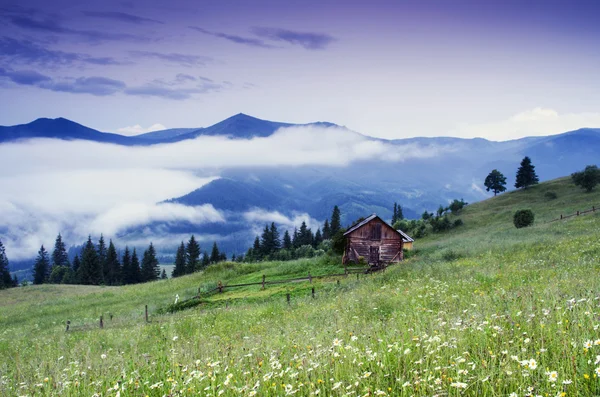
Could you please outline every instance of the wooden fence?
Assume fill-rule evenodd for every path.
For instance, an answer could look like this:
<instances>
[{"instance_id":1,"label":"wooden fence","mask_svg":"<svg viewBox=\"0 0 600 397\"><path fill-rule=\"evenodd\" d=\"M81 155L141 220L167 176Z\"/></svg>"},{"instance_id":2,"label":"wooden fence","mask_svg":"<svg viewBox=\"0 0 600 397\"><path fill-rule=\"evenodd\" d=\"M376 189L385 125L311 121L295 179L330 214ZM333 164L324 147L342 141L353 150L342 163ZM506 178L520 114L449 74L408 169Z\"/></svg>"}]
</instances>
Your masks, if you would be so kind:
<instances>
[{"instance_id":1,"label":"wooden fence","mask_svg":"<svg viewBox=\"0 0 600 397\"><path fill-rule=\"evenodd\" d=\"M592 208L584 211L578 211L574 214L566 215L561 214L560 217L546 222L544 223L549 223L567 219L578 216L598 211L600 208L595 207L597 206L592 206Z\"/></svg>"}]
</instances>

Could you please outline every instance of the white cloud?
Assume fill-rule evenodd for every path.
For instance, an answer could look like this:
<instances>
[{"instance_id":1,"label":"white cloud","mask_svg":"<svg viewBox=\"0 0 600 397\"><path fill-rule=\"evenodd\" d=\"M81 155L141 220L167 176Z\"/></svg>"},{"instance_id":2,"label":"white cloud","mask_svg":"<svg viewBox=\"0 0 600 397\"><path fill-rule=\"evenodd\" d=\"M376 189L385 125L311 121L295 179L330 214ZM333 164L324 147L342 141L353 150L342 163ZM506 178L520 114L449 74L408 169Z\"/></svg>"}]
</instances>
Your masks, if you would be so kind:
<instances>
[{"instance_id":1,"label":"white cloud","mask_svg":"<svg viewBox=\"0 0 600 397\"><path fill-rule=\"evenodd\" d=\"M117 129L117 132L123 135L137 135L150 132L165 130L166 128L165 126L159 123L156 123L147 128L143 128L141 125L137 124L133 126L128 126L121 128Z\"/></svg>"},{"instance_id":2,"label":"white cloud","mask_svg":"<svg viewBox=\"0 0 600 397\"><path fill-rule=\"evenodd\" d=\"M552 135L587 127L594 128L600 127L600 113L560 113L553 109L537 107L536 108L519 113L512 116L505 120L481 124L463 124L449 134L462 137L481 137L493 140L501 141L521 138L528 136L537 136Z\"/></svg>"},{"instance_id":3,"label":"white cloud","mask_svg":"<svg viewBox=\"0 0 600 397\"><path fill-rule=\"evenodd\" d=\"M287 216L277 211L269 211L259 208L254 209L244 213L244 218L246 221L255 225L255 234L258 234L257 231L262 232L262 228L265 224L273 222L287 230L292 230L296 227L300 226L302 222L306 222L307 226L314 232L320 227L321 222L311 217L306 213L295 213L290 217Z\"/></svg>"}]
</instances>

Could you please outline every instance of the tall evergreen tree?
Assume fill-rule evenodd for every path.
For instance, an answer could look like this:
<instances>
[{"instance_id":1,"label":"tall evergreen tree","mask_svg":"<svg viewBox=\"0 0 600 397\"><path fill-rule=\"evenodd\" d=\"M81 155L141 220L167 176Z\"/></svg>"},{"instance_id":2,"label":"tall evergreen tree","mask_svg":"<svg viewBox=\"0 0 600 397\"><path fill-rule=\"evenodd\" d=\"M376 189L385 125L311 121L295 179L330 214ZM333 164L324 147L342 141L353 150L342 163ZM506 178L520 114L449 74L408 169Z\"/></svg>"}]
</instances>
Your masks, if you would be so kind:
<instances>
[{"instance_id":1,"label":"tall evergreen tree","mask_svg":"<svg viewBox=\"0 0 600 397\"><path fill-rule=\"evenodd\" d=\"M515 188L525 188L529 186L537 184L540 181L535 171L535 167L532 163L530 158L527 155L522 161L516 175Z\"/></svg>"},{"instance_id":2,"label":"tall evergreen tree","mask_svg":"<svg viewBox=\"0 0 600 397\"><path fill-rule=\"evenodd\" d=\"M160 278L163 279L163 280L168 278L167 274L165 270L166 269L162 269L161 275Z\"/></svg>"},{"instance_id":3,"label":"tall evergreen tree","mask_svg":"<svg viewBox=\"0 0 600 397\"><path fill-rule=\"evenodd\" d=\"M404 218L402 206L399 204L398 203L397 208L396 215L397 221L403 220Z\"/></svg>"},{"instance_id":4,"label":"tall evergreen tree","mask_svg":"<svg viewBox=\"0 0 600 397\"><path fill-rule=\"evenodd\" d=\"M34 264L34 284L42 284L47 282L49 277L50 266L50 262L48 253L42 245L39 251L38 250L38 255Z\"/></svg>"},{"instance_id":5,"label":"tall evergreen tree","mask_svg":"<svg viewBox=\"0 0 600 397\"><path fill-rule=\"evenodd\" d=\"M299 230L297 240L298 240L297 244L297 248L298 247L305 245L312 245L314 236L313 235L311 229L308 228L305 221L303 221Z\"/></svg>"},{"instance_id":6,"label":"tall evergreen tree","mask_svg":"<svg viewBox=\"0 0 600 397\"><path fill-rule=\"evenodd\" d=\"M331 239L331 231L328 219L326 219L324 223L322 235L323 239L326 240Z\"/></svg>"},{"instance_id":7,"label":"tall evergreen tree","mask_svg":"<svg viewBox=\"0 0 600 397\"><path fill-rule=\"evenodd\" d=\"M79 254L76 254L73 260L72 267L74 278L73 283L80 283L80 259Z\"/></svg>"},{"instance_id":8,"label":"tall evergreen tree","mask_svg":"<svg viewBox=\"0 0 600 397\"><path fill-rule=\"evenodd\" d=\"M506 190L506 178L501 172L495 169L489 173L484 182L484 186L486 187L486 191L493 191L495 197L499 193L500 193Z\"/></svg>"},{"instance_id":9,"label":"tall evergreen tree","mask_svg":"<svg viewBox=\"0 0 600 397\"><path fill-rule=\"evenodd\" d=\"M172 272L172 277L178 277L186 274L186 255L185 246L183 240L178 248L175 259L175 265Z\"/></svg>"},{"instance_id":10,"label":"tall evergreen tree","mask_svg":"<svg viewBox=\"0 0 600 397\"><path fill-rule=\"evenodd\" d=\"M110 239L106 255L106 264L105 268L108 270L104 276L104 280L107 285L116 285L121 284L122 277L121 272L121 268L115 246Z\"/></svg>"},{"instance_id":11,"label":"tall evergreen tree","mask_svg":"<svg viewBox=\"0 0 600 397\"><path fill-rule=\"evenodd\" d=\"M128 246L126 246L122 257L121 278L123 285L131 284L135 283L132 269L131 258L130 252Z\"/></svg>"},{"instance_id":12,"label":"tall evergreen tree","mask_svg":"<svg viewBox=\"0 0 600 397\"><path fill-rule=\"evenodd\" d=\"M142 261L141 272L141 276L142 282L147 282L151 281L158 280L160 276L160 268L159 263L156 257L156 252L154 247L151 242L148 248L144 253Z\"/></svg>"},{"instance_id":13,"label":"tall evergreen tree","mask_svg":"<svg viewBox=\"0 0 600 397\"><path fill-rule=\"evenodd\" d=\"M256 235L252 250L252 260L257 261L262 259L262 249L259 237L257 236Z\"/></svg>"},{"instance_id":14,"label":"tall evergreen tree","mask_svg":"<svg viewBox=\"0 0 600 397\"><path fill-rule=\"evenodd\" d=\"M341 228L341 214L339 209L337 205L335 205L333 210L331 218L330 229L331 236L335 235Z\"/></svg>"},{"instance_id":15,"label":"tall evergreen tree","mask_svg":"<svg viewBox=\"0 0 600 397\"><path fill-rule=\"evenodd\" d=\"M261 240L260 244L262 251L262 256L266 256L272 253L273 251L273 243L271 231L268 225L265 225L265 227L261 236Z\"/></svg>"},{"instance_id":16,"label":"tall evergreen tree","mask_svg":"<svg viewBox=\"0 0 600 397\"><path fill-rule=\"evenodd\" d=\"M55 241L54 249L52 255L52 266L54 267L61 266L70 267L68 256L64 242L63 242L61 234L59 233Z\"/></svg>"},{"instance_id":17,"label":"tall evergreen tree","mask_svg":"<svg viewBox=\"0 0 600 397\"><path fill-rule=\"evenodd\" d=\"M273 252L278 250L282 247L281 246L280 234L274 222L272 222L270 228L271 239L272 249Z\"/></svg>"},{"instance_id":18,"label":"tall evergreen tree","mask_svg":"<svg viewBox=\"0 0 600 397\"><path fill-rule=\"evenodd\" d=\"M292 247L292 241L289 232L286 230L284 234L283 241L283 248L287 250L290 250Z\"/></svg>"},{"instance_id":19,"label":"tall evergreen tree","mask_svg":"<svg viewBox=\"0 0 600 397\"><path fill-rule=\"evenodd\" d=\"M207 251L204 251L202 254L202 258L200 262L201 269L204 269L210 265L210 257Z\"/></svg>"},{"instance_id":20,"label":"tall evergreen tree","mask_svg":"<svg viewBox=\"0 0 600 397\"><path fill-rule=\"evenodd\" d=\"M217 245L216 240L213 245L210 257L210 262L212 263L216 263L220 261L220 252Z\"/></svg>"},{"instance_id":21,"label":"tall evergreen tree","mask_svg":"<svg viewBox=\"0 0 600 397\"><path fill-rule=\"evenodd\" d=\"M10 288L13 284L13 281L10 276L9 266L9 262L6 254L5 247L0 240L0 289Z\"/></svg>"},{"instance_id":22,"label":"tall evergreen tree","mask_svg":"<svg viewBox=\"0 0 600 397\"><path fill-rule=\"evenodd\" d=\"M393 212L391 223L392 225L396 223L398 219L397 218L397 203L395 202L394 201Z\"/></svg>"},{"instance_id":23,"label":"tall evergreen tree","mask_svg":"<svg viewBox=\"0 0 600 397\"><path fill-rule=\"evenodd\" d=\"M103 280L102 270L97 251L91 239L90 235L87 241L83 248L79 270L79 280L81 284L90 285L99 285Z\"/></svg>"},{"instance_id":24,"label":"tall evergreen tree","mask_svg":"<svg viewBox=\"0 0 600 397\"><path fill-rule=\"evenodd\" d=\"M106 259L107 255L107 250L105 242L102 233L101 235L98 244L97 250L98 258L99 263L102 270L102 283L108 284L106 277L108 277L108 272L109 272Z\"/></svg>"},{"instance_id":25,"label":"tall evergreen tree","mask_svg":"<svg viewBox=\"0 0 600 397\"><path fill-rule=\"evenodd\" d=\"M142 276L141 271L140 264L136 250L135 246L132 251L131 262L131 277L132 283L138 283L142 282Z\"/></svg>"},{"instance_id":26,"label":"tall evergreen tree","mask_svg":"<svg viewBox=\"0 0 600 397\"><path fill-rule=\"evenodd\" d=\"M19 281L16 274L14 275L13 276L12 283L14 284L11 286L15 287L18 287L19 285Z\"/></svg>"},{"instance_id":27,"label":"tall evergreen tree","mask_svg":"<svg viewBox=\"0 0 600 397\"><path fill-rule=\"evenodd\" d=\"M313 247L316 249L320 244L323 240L320 228L318 228L316 234L315 232L313 243Z\"/></svg>"},{"instance_id":28,"label":"tall evergreen tree","mask_svg":"<svg viewBox=\"0 0 600 397\"><path fill-rule=\"evenodd\" d=\"M295 226L294 231L292 237L292 244L293 248L297 248L300 246L299 235L297 228Z\"/></svg>"},{"instance_id":29,"label":"tall evergreen tree","mask_svg":"<svg viewBox=\"0 0 600 397\"><path fill-rule=\"evenodd\" d=\"M200 259L200 247L195 238L193 234L187 244L186 251L186 273L190 274L196 271L200 268L199 257Z\"/></svg>"}]
</instances>

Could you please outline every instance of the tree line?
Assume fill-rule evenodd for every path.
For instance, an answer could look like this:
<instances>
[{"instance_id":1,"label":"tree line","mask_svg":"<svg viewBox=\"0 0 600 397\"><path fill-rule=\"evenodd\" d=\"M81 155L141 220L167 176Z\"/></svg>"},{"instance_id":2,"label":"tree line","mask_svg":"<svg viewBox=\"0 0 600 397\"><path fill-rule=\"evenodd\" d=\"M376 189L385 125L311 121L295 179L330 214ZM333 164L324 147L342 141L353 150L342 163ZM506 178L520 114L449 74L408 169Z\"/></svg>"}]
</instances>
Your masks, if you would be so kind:
<instances>
[{"instance_id":1,"label":"tree line","mask_svg":"<svg viewBox=\"0 0 600 397\"><path fill-rule=\"evenodd\" d=\"M111 239L107 247L103 235L95 245L90 235L80 253L76 254L71 264L62 236L58 233L51 256L42 244L35 261L33 271L33 284L40 284L48 283L57 284L110 285L123 285L147 282L167 277L164 269L161 275L155 248L151 242L144 252L140 263L135 247L132 251L126 246L123 254L120 258Z\"/></svg>"},{"instance_id":2,"label":"tree line","mask_svg":"<svg viewBox=\"0 0 600 397\"><path fill-rule=\"evenodd\" d=\"M422 215L420 219L407 220L403 218L398 219L393 225L396 230L400 229L415 238L422 238L430 232L437 233L444 232L453 228L463 225L463 221L459 218L452 222L448 216L449 213L457 216L460 212L468 203L461 199L455 199L447 206L440 205L435 213L426 211Z\"/></svg>"},{"instance_id":3,"label":"tree line","mask_svg":"<svg viewBox=\"0 0 600 397\"><path fill-rule=\"evenodd\" d=\"M516 174L515 188L525 188L539 183L539 179L535 171L535 167L532 163L531 159L526 155L521 162ZM489 173L484 182L484 186L486 187L486 191L492 191L495 196L499 193L506 191L506 177L501 172L495 169Z\"/></svg>"},{"instance_id":4,"label":"tree line","mask_svg":"<svg viewBox=\"0 0 600 397\"><path fill-rule=\"evenodd\" d=\"M199 244L193 234L185 245L183 241L182 241L177 250L175 257L175 262L171 277L177 277L196 272L204 269L211 264L217 263L222 261L226 261L227 257L225 253L220 251L216 242L214 241L210 256L205 250L202 254Z\"/></svg>"},{"instance_id":5,"label":"tree line","mask_svg":"<svg viewBox=\"0 0 600 397\"><path fill-rule=\"evenodd\" d=\"M9 269L9 262L7 257L5 247L0 239L0 290L10 288L17 287L19 283L16 275L13 277L11 277Z\"/></svg>"}]
</instances>

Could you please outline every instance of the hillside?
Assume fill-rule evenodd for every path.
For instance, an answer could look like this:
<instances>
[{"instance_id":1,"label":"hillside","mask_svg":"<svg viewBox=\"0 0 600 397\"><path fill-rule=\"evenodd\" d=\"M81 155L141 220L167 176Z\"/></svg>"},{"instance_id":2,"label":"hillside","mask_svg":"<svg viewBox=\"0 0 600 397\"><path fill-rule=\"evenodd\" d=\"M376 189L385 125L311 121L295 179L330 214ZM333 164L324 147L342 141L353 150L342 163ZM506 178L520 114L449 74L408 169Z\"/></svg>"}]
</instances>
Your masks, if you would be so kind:
<instances>
[{"instance_id":1,"label":"hillside","mask_svg":"<svg viewBox=\"0 0 600 397\"><path fill-rule=\"evenodd\" d=\"M338 272L337 261L324 258L283 263L221 264L198 275L128 287L33 286L0 292L0 395L77 395L108 394L161 396L178 394L271 396L292 395L415 395L525 395L531 386L538 395L592 395L600 393L599 370L593 359L600 354L598 295L600 288L600 212L553 223L542 223L560 215L600 205L600 191L585 193L563 178L522 191L512 192L466 207L460 216L466 224L446 234L434 235L417 241L414 257L377 275L342 278L339 286L331 278L315 282L316 298L311 298L309 283L283 284L262 290L254 286L205 297L205 304L170 315L158 315L156 310L173 302L177 293L183 299L214 287L219 279L226 284L259 281L264 273L270 278L289 278ZM512 227L512 213L519 208L531 208L536 214L536 225L522 230ZM148 303L152 322L144 324L142 310ZM106 327L100 330L96 321L103 313ZM71 320L72 330L64 333L64 321ZM547 200L546 191L556 192L557 199ZM292 293L291 305L286 304L285 293Z\"/></svg>"}]
</instances>

